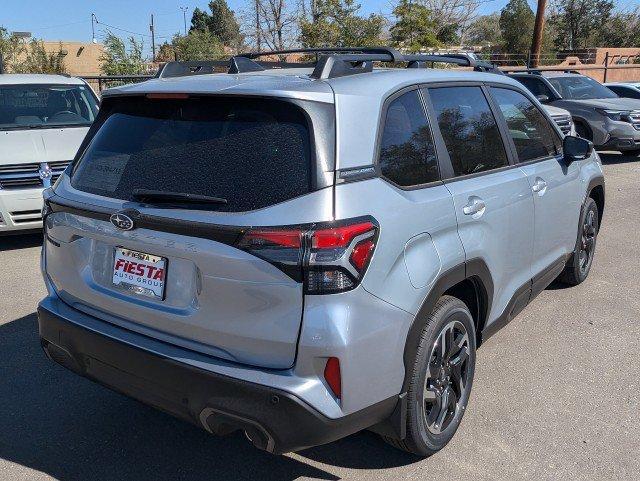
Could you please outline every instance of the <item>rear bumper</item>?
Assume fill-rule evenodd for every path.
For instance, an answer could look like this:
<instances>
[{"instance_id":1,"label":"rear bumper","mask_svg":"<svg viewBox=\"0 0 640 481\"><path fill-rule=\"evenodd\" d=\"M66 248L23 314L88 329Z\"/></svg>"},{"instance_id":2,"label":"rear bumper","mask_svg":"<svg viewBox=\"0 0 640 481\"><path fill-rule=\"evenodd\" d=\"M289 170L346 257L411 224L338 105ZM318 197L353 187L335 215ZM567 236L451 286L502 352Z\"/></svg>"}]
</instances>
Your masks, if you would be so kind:
<instances>
[{"instance_id":1,"label":"rear bumper","mask_svg":"<svg viewBox=\"0 0 640 481\"><path fill-rule=\"evenodd\" d=\"M27 230L42 229L41 211L43 202L42 197L42 189L32 188L30 189L22 189L16 190L12 189L0 190L0 224L0 234Z\"/></svg>"},{"instance_id":2,"label":"rear bumper","mask_svg":"<svg viewBox=\"0 0 640 481\"><path fill-rule=\"evenodd\" d=\"M340 418L332 419L326 417L295 395L281 390L201 369L138 347L79 325L52 310L43 301L38 308L39 331L43 348L48 357L76 373L204 428L216 434L225 434L238 430L243 430L256 447L278 454L330 442L369 427L387 418L393 410L397 400L396 396ZM189 359L189 351L184 352L185 359Z\"/></svg>"}]
</instances>

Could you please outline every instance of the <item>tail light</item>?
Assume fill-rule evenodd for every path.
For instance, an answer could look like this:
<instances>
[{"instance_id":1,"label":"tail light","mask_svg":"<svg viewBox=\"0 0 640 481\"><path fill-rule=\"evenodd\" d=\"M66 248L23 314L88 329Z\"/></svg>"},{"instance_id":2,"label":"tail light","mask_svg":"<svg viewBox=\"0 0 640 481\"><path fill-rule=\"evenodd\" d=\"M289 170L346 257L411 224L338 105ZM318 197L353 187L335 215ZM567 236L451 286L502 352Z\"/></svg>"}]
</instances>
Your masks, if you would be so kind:
<instances>
[{"instance_id":1,"label":"tail light","mask_svg":"<svg viewBox=\"0 0 640 481\"><path fill-rule=\"evenodd\" d=\"M321 225L275 228L256 228L246 231L237 243L237 247L270 262L294 279L304 283L306 294L326 294L346 291L356 287L364 275L372 257L377 242L378 226L372 218L363 219L359 218L327 226Z\"/></svg>"}]
</instances>

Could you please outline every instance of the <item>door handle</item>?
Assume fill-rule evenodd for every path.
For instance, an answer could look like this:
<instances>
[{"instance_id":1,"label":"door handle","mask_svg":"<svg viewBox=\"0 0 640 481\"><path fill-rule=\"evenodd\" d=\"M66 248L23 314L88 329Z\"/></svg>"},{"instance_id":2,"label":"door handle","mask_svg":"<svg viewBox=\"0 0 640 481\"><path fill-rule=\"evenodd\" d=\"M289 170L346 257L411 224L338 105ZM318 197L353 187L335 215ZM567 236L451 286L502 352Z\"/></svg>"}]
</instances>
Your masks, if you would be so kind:
<instances>
[{"instance_id":1,"label":"door handle","mask_svg":"<svg viewBox=\"0 0 640 481\"><path fill-rule=\"evenodd\" d=\"M466 215L470 215L480 217L484 212L486 208L486 203L480 198L475 196L469 197L469 201L463 208L463 213Z\"/></svg>"},{"instance_id":2,"label":"door handle","mask_svg":"<svg viewBox=\"0 0 640 481\"><path fill-rule=\"evenodd\" d=\"M540 195L543 195L546 190L547 184L543 179L538 177L535 181L532 187L532 191L536 193L540 193Z\"/></svg>"}]
</instances>

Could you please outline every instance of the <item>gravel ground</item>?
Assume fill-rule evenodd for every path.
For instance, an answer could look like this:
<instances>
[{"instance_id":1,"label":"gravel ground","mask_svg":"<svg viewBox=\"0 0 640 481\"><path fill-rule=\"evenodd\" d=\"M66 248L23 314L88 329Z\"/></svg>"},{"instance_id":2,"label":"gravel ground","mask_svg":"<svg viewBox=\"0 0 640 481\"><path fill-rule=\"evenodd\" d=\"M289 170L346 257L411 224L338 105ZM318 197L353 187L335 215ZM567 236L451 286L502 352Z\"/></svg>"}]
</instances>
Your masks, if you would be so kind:
<instances>
[{"instance_id":1,"label":"gravel ground","mask_svg":"<svg viewBox=\"0 0 640 481\"><path fill-rule=\"evenodd\" d=\"M277 457L256 450L240 435L218 439L196 428L80 378L47 360L38 346L35 305L45 292L38 270L39 236L0 237L0 480L165 480L237 480L360 479L364 480L447 479L505 480L522 479L605 480L640 479L640 392L640 285L638 281L640 233L637 209L640 204L640 160L613 154L604 156L607 185L607 205L591 276L579 287L566 289L552 286L479 350L474 388L468 411L454 440L445 450L424 461L396 451L368 432L296 454Z\"/></svg>"}]
</instances>

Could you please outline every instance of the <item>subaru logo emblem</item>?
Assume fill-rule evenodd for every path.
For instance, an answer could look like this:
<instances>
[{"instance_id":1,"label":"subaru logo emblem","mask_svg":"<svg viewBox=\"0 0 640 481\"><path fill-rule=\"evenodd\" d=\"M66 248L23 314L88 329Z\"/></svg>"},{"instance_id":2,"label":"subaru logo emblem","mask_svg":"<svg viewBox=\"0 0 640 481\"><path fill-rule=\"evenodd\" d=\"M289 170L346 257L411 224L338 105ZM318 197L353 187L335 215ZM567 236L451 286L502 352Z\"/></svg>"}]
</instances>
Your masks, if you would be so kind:
<instances>
[{"instance_id":1,"label":"subaru logo emblem","mask_svg":"<svg viewBox=\"0 0 640 481\"><path fill-rule=\"evenodd\" d=\"M121 212L111 214L110 221L117 229L128 231L134 229L134 221L127 215Z\"/></svg>"}]
</instances>

